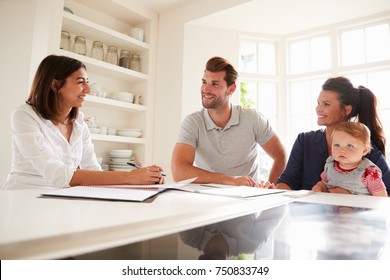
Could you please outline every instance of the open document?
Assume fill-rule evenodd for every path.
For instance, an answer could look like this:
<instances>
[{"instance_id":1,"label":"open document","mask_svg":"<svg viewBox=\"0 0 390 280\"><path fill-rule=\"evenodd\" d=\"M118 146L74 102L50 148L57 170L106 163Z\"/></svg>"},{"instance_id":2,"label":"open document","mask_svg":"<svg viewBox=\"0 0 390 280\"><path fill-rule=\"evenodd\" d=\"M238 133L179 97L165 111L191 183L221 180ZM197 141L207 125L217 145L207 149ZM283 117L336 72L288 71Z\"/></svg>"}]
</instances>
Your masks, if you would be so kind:
<instances>
[{"instance_id":1,"label":"open document","mask_svg":"<svg viewBox=\"0 0 390 280\"><path fill-rule=\"evenodd\" d=\"M199 193L224 196L242 198L249 198L280 193L285 192L285 190L279 189L267 189L254 187L242 186L232 186L216 184L202 184L200 189L194 191Z\"/></svg>"},{"instance_id":2,"label":"open document","mask_svg":"<svg viewBox=\"0 0 390 280\"><path fill-rule=\"evenodd\" d=\"M186 189L185 186L193 182L196 178L189 179L170 184L136 185L106 185L84 186L78 186L46 192L40 195L44 197L57 197L80 198L93 199L112 200L129 201L142 202L162 192L170 189L188 191L193 192L192 188Z\"/></svg>"}]
</instances>

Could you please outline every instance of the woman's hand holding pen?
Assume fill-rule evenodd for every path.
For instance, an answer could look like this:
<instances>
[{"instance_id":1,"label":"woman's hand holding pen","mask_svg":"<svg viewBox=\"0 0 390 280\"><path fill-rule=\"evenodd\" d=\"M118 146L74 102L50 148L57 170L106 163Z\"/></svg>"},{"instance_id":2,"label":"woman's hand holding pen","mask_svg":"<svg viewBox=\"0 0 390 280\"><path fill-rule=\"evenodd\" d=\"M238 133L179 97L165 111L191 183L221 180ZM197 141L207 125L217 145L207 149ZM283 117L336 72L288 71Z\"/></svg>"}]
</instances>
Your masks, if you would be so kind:
<instances>
[{"instance_id":1,"label":"woman's hand holding pen","mask_svg":"<svg viewBox=\"0 0 390 280\"><path fill-rule=\"evenodd\" d=\"M138 181L143 182L140 184L164 184L165 180L164 177L167 176L163 173L163 169L160 166L154 165L141 168L139 165L131 163L127 163L130 165L136 167L136 169L132 171L131 171L133 178L137 180Z\"/></svg>"}]
</instances>

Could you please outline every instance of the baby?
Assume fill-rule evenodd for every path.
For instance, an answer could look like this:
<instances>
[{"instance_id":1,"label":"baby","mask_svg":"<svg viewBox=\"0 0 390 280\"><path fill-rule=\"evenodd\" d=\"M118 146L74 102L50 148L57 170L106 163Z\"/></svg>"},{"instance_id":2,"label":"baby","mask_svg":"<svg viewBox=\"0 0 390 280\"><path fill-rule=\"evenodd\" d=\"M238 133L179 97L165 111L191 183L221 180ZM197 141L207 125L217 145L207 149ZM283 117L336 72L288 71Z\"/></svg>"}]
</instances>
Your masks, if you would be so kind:
<instances>
[{"instance_id":1,"label":"baby","mask_svg":"<svg viewBox=\"0 0 390 280\"><path fill-rule=\"evenodd\" d=\"M325 167L321 175L321 181L314 185L312 190L318 192L328 192L328 188L338 187L344 189L353 194L362 195L384 196L387 197L387 192L382 177L381 171L373 162L363 157L371 151L370 138L370 131L364 124L357 122L345 122L336 128L332 134L332 149L331 154L326 161Z\"/></svg>"}]
</instances>

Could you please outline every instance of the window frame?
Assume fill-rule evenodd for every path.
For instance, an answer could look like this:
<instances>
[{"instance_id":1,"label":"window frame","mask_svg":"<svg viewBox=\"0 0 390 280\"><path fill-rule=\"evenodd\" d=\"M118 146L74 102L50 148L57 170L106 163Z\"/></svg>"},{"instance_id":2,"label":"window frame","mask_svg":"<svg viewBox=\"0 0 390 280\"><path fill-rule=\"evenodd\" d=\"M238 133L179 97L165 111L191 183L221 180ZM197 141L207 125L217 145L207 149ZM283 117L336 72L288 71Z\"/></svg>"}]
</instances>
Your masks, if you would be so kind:
<instances>
[{"instance_id":1,"label":"window frame","mask_svg":"<svg viewBox=\"0 0 390 280\"><path fill-rule=\"evenodd\" d=\"M268 75L240 72L240 79L239 83L246 80L261 82L262 81L268 82L273 81L278 83L278 112L276 115L278 125L275 129L286 147L288 153L289 153L297 135L292 135L291 128L291 111L290 104L291 94L289 90L289 85L295 82L307 80L315 80L320 78L325 81L328 77L335 76L349 76L358 73L364 74L390 70L390 59L353 65L342 66L341 37L342 32L362 29L388 23L390 31L390 15L386 14L381 17L364 18L344 23L340 23L302 32L302 33L276 37L272 36L262 35L249 37L245 36L240 37L239 40L270 41L275 42L277 46L276 58L277 62L276 75ZM289 46L294 42L301 40L307 40L325 35L329 36L331 48L331 61L329 69L311 71L302 73L292 74L290 72ZM385 135L390 138L390 127L385 127ZM309 129L316 130L322 128L314 125ZM390 153L390 142L388 140L386 148ZM390 111L390 107L386 108L378 108L382 110ZM318 93L322 90L318 87ZM314 113L315 108L311 108ZM365 85L369 88L369 85ZM239 104L239 98L237 103Z\"/></svg>"}]
</instances>

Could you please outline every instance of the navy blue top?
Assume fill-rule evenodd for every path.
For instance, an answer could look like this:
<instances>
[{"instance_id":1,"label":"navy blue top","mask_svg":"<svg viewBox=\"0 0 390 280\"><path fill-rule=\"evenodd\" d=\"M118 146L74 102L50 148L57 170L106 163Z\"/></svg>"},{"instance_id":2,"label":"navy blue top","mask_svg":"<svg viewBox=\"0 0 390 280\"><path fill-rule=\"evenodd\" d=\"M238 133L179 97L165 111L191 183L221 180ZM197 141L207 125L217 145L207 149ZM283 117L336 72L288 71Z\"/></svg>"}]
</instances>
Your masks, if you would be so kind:
<instances>
[{"instance_id":1,"label":"navy blue top","mask_svg":"<svg viewBox=\"0 0 390 280\"><path fill-rule=\"evenodd\" d=\"M294 190L306 189L311 190L314 185L320 180L320 174L324 169L324 165L329 155L326 141L325 130L317 130L308 132L300 133L294 143L286 168L276 183L286 183ZM371 151L366 157L378 166L382 172L382 178L387 190L387 193L390 194L390 171L383 155L379 149L372 144L373 148Z\"/></svg>"}]
</instances>

